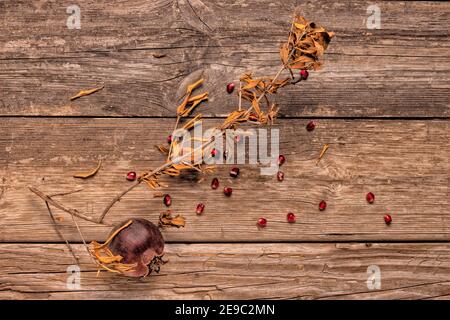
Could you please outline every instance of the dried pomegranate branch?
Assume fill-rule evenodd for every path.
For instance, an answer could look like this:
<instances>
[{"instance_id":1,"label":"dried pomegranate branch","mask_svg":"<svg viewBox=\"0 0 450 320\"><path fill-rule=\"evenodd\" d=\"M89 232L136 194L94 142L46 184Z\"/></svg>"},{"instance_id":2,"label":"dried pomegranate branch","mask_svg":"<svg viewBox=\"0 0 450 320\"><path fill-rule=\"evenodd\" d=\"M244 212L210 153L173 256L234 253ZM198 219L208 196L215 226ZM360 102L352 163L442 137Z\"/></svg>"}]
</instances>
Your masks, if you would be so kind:
<instances>
[{"instance_id":1,"label":"dried pomegranate branch","mask_svg":"<svg viewBox=\"0 0 450 320\"><path fill-rule=\"evenodd\" d=\"M262 91L256 99L256 93L253 94L255 97L250 106L244 113L241 113L242 97L243 91L240 80L239 91L239 106L238 110L230 114L222 125L216 128L223 132L227 129L236 125L240 122L244 122L248 121L251 111L256 108L260 108L259 103L269 93L275 93L277 88L287 84L286 79L276 85L277 80L285 69L289 69L292 75L292 68L299 69L303 66L304 70L311 68L319 68L318 58L321 56L333 34L327 32L322 28L316 28L315 23L309 23L302 17L295 15L292 22L287 43L283 46L280 52L283 64L273 78L269 78L270 82L266 85L260 80L254 80L249 75L249 80L257 83L253 88L257 88L261 82L264 86ZM173 146L173 141L171 141L166 163L158 168L142 176L132 185L112 199L99 218L100 224L108 212L121 198L140 184L147 177L152 177L171 167L175 163L169 160L172 154ZM177 120L175 126L177 129L180 118L189 115L198 103L206 98L208 93L190 98L193 91L204 82L202 78L188 87L185 98L182 103L177 109ZM213 137L196 149L185 154L177 160L181 161L189 157L197 151L206 149L213 141ZM283 50L290 46L291 48L285 56ZM259 110L259 117L264 113ZM271 116L270 111L267 115L267 119ZM277 111L272 111L274 117ZM292 85L297 82L291 82ZM238 115L234 116L237 111ZM192 103L189 108L189 103Z\"/></svg>"},{"instance_id":2,"label":"dried pomegranate branch","mask_svg":"<svg viewBox=\"0 0 450 320\"><path fill-rule=\"evenodd\" d=\"M70 214L90 255L98 265L109 271L129 276L146 276L150 271L159 271L159 265L163 263L162 259L164 244L164 240L158 228L148 220L142 219L131 219L114 230L105 243L92 242L93 247L92 251L88 248L76 221L75 217L96 223L102 223L109 210L127 194L143 182L153 189L162 186L158 179L161 175L178 176L183 170L194 169L201 172L207 172L211 169L204 165L203 161L197 161L196 157L200 152L203 160L204 154L215 140L217 135L207 139L202 138L170 139L170 148L158 146L159 150L167 155L166 163L151 171L143 174L134 183L114 197L105 208L97 220L74 209L68 208L35 188L29 187L31 191L44 200L47 206L52 205ZM275 94L279 88L289 85L293 85L308 78L308 70L321 68L321 57L326 49L333 35L324 29L296 14L290 28L287 42L280 47L280 56L282 65L273 78L267 77L253 78L251 73L243 74L239 80L239 102L238 109L230 113L221 125L215 128L219 131L219 137L224 135L227 129L235 129L240 125L247 122L260 125L272 124L278 113L278 107L269 100L270 94ZM177 108L177 118L174 130L176 130L181 119L190 116L194 109L203 101L208 100L208 92L192 96L193 91L203 84L203 78L187 87L186 93L181 103ZM145 234L144 243L132 245L133 241L126 241L127 234L134 239L134 233ZM190 130L194 127L196 122L202 117L198 114L183 125L183 129ZM167 214L159 220L164 226L179 218ZM290 73L290 77L279 79L282 73L286 68ZM248 109L242 110L242 98L250 103ZM201 145L193 150L191 142L201 140ZM86 177L92 176L99 169L80 175ZM234 86L234 83L227 85L227 92L232 93ZM296 79L292 70L300 70L300 77ZM180 218L180 224L171 224L177 226L184 225L184 219ZM265 224L266 220L262 219L259 225ZM148 255L148 251L156 253ZM320 157L326 152L325 148ZM264 105L267 109L263 110Z\"/></svg>"}]
</instances>

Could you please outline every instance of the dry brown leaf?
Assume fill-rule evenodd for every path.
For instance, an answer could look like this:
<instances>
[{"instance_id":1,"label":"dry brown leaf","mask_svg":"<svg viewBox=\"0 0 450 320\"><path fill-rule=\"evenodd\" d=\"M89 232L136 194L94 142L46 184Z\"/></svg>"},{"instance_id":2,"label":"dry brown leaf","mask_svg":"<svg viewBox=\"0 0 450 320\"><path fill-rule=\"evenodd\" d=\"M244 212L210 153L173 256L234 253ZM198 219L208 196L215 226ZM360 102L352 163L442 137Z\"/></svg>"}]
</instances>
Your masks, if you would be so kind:
<instances>
[{"instance_id":1,"label":"dry brown leaf","mask_svg":"<svg viewBox=\"0 0 450 320\"><path fill-rule=\"evenodd\" d=\"M160 214L159 219L159 226L162 227L173 226L178 228L180 227L184 227L185 225L185 219L183 216L179 215L173 217L170 211L168 211Z\"/></svg>"},{"instance_id":2,"label":"dry brown leaf","mask_svg":"<svg viewBox=\"0 0 450 320\"><path fill-rule=\"evenodd\" d=\"M101 90L105 87L104 86L103 84L102 86L90 89L84 90L79 91L77 94L69 98L72 101L81 97L89 95Z\"/></svg>"},{"instance_id":3,"label":"dry brown leaf","mask_svg":"<svg viewBox=\"0 0 450 320\"><path fill-rule=\"evenodd\" d=\"M167 154L166 155L169 153L169 149L165 146L161 145L155 145L155 148L163 154Z\"/></svg>"},{"instance_id":4,"label":"dry brown leaf","mask_svg":"<svg viewBox=\"0 0 450 320\"><path fill-rule=\"evenodd\" d=\"M76 173L72 176L75 178L79 178L86 179L95 175L99 170L101 168L102 162L103 161L99 160L97 167L87 172Z\"/></svg>"}]
</instances>

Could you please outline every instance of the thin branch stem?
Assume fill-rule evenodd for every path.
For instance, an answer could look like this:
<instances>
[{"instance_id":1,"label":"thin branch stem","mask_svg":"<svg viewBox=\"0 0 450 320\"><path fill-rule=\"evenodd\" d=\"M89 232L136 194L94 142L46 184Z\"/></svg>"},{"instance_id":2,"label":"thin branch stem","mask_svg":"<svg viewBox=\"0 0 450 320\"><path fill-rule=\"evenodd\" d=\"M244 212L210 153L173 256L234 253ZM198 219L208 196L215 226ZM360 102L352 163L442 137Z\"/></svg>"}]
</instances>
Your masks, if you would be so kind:
<instances>
[{"instance_id":1,"label":"thin branch stem","mask_svg":"<svg viewBox=\"0 0 450 320\"><path fill-rule=\"evenodd\" d=\"M74 252L71 245L70 244L66 239L62 233L60 231L58 227L58 225L54 216L51 210L49 203L46 200L45 203L54 226L54 228L60 238L65 242L67 246L69 251L73 257L75 261L75 264L79 265L79 261Z\"/></svg>"},{"instance_id":2,"label":"thin branch stem","mask_svg":"<svg viewBox=\"0 0 450 320\"><path fill-rule=\"evenodd\" d=\"M29 190L38 196L46 202L47 202L53 206L66 212L72 215L91 222L98 223L99 223L97 220L92 217L85 214L75 209L65 207L64 205L57 201L53 199L39 190L33 187L29 186Z\"/></svg>"},{"instance_id":3,"label":"thin branch stem","mask_svg":"<svg viewBox=\"0 0 450 320\"><path fill-rule=\"evenodd\" d=\"M167 162L159 167L150 172L146 173L139 178L135 183L114 197L107 206L102 213L99 219L98 218L98 223L102 223L103 219L116 202L120 201L122 197L124 197L127 193L131 191L136 187L141 184L145 177L152 176L159 173L173 165L175 161L171 161ZM197 151L202 149L208 146L213 140L208 140L210 141L204 143L200 146L192 151L187 153L184 155L176 159L178 163L184 160L193 154Z\"/></svg>"},{"instance_id":4,"label":"thin branch stem","mask_svg":"<svg viewBox=\"0 0 450 320\"><path fill-rule=\"evenodd\" d=\"M169 161L171 155L173 142L174 137L174 133L177 129L180 119L180 117L178 114L177 118L174 128L172 132L171 142L170 145L167 158L167 161Z\"/></svg>"}]
</instances>

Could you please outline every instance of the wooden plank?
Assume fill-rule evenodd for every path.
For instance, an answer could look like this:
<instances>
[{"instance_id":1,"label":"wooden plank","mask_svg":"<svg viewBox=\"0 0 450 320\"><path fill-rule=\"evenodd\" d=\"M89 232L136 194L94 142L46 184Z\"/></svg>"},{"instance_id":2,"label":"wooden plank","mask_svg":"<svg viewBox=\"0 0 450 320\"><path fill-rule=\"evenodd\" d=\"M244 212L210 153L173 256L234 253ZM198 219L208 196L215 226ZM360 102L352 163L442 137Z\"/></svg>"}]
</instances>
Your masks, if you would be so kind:
<instances>
[{"instance_id":1,"label":"wooden plank","mask_svg":"<svg viewBox=\"0 0 450 320\"><path fill-rule=\"evenodd\" d=\"M66 286L68 275L65 270L75 262L63 244L0 244L0 298L5 299L212 299L421 299L445 297L450 290L450 244L381 244L377 243L371 244L302 244L284 243L279 244L171 244L166 246L166 256L170 262L161 268L161 272L144 279L132 279L102 272L97 278L95 268L82 245L73 246L80 261L80 289L71 291ZM381 288L369 291L367 284L369 266L378 266L380 271Z\"/></svg>"},{"instance_id":2,"label":"wooden plank","mask_svg":"<svg viewBox=\"0 0 450 320\"><path fill-rule=\"evenodd\" d=\"M274 176L261 176L259 168L253 165L241 165L241 176L236 180L228 176L229 166L219 167L215 174L206 176L200 184L193 176L182 179L165 177L162 181L170 185L162 191L172 194L172 211L185 215L188 225L181 229L165 229L164 234L168 241L208 242L251 241L390 241L448 240L450 233L448 181L449 177L449 130L447 121L431 120L319 120L316 130L310 133L305 130L306 120L278 120L280 131L280 151L288 158L282 169L286 175L285 182L279 183ZM27 186L32 185L48 193L52 193L83 188L83 192L59 198L67 205L97 216L114 196L130 184L124 179L127 171L143 172L161 165L165 159L153 146L158 143L163 143L173 127L173 119L3 118L0 122L0 178L2 189L0 200L0 242L37 242L60 241L53 228L42 200L29 192ZM132 216L144 217L156 222L160 213L166 209L159 198L155 198L145 185L132 192L113 208L106 220L110 223L117 223ZM102 240L108 235L109 228L86 222L79 222L87 239ZM69 216L55 209L55 214L65 220L60 223L62 231L69 240L81 241ZM87 180L73 179L73 173L94 167L100 157L104 159L103 167L94 178ZM211 190L210 183L213 176L219 177L222 186L232 186L234 190L232 197L227 199L220 190ZM270 221L264 230L257 230L256 220L263 215ZM286 223L286 214L289 210L298 214L298 222L293 224ZM197 202L204 202L207 207L203 216L196 216L195 209ZM325 142L331 147L317 166L316 160ZM370 206L364 196L369 190L376 194L376 202ZM394 221L391 226L385 226L383 215L390 212ZM324 198L328 204L327 211L319 212L318 204ZM205 127L217 124L218 119L206 120Z\"/></svg>"},{"instance_id":3,"label":"wooden plank","mask_svg":"<svg viewBox=\"0 0 450 320\"><path fill-rule=\"evenodd\" d=\"M76 1L81 10L82 24L79 30L67 29L66 4L51 2L3 1L0 5L0 25L3 31L0 35L0 79L0 115L158 116L173 116L177 103L174 92L178 90L183 79L194 77L200 72L204 73L211 99L204 111L207 116L223 116L237 105L236 96L229 97L225 90L225 83L236 79L245 71L253 70L257 75L274 75L279 65L277 47L284 41L294 6L307 16L325 25L337 34L326 56L326 69L298 86L285 90L276 97L286 117L299 116L448 117L449 62L448 23L450 4L443 2L409 2L385 1L377 4L381 10L381 29L370 30L366 28L367 8L371 1L347 1L343 4L326 1L290 1L248 0L233 4L225 4L221 1L148 1L136 0L124 2L111 0L108 6L90 1ZM88 88L105 82L106 88L97 94L71 102L67 99L79 90ZM155 53L168 55L160 59L153 57Z\"/></svg>"}]
</instances>

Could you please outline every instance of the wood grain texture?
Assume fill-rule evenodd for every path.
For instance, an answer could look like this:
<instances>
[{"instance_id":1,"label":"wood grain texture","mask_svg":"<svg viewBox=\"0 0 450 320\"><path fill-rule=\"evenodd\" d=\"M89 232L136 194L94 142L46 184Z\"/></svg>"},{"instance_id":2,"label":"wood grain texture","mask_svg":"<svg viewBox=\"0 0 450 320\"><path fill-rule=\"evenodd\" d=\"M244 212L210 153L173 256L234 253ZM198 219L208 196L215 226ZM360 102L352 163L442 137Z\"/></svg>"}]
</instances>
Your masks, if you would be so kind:
<instances>
[{"instance_id":1,"label":"wood grain texture","mask_svg":"<svg viewBox=\"0 0 450 320\"><path fill-rule=\"evenodd\" d=\"M286 117L299 116L448 117L450 56L448 34L449 4L444 2L411 2L389 1L378 3L381 10L381 29L372 30L366 29L367 8L371 1L347 1L343 4L326 1L294 1L246 0L235 2L186 0L170 1L110 1L107 5L94 1L76 1L81 10L81 30L67 29L66 22L68 17L66 4L52 1L8 1L0 2L0 89L0 115L173 116L176 103L175 94L183 80L190 79L203 72L211 98L204 112L209 116L222 116L234 109L238 99L226 95L225 84L236 79L245 71L253 70L258 75L274 75L279 67L278 45L285 40L293 9L296 8L306 16L326 26L337 34L325 57L326 63L324 71L313 75L299 86L287 88L276 98ZM101 83L106 85L104 90L94 95L71 102L67 99L79 90L93 87ZM167 55L163 58L154 58L154 53Z\"/></svg>"},{"instance_id":2,"label":"wood grain texture","mask_svg":"<svg viewBox=\"0 0 450 320\"><path fill-rule=\"evenodd\" d=\"M187 227L179 229L165 229L164 234L168 241L208 242L247 241L391 241L418 241L425 240L448 241L450 233L449 188L449 130L447 121L361 120L319 120L315 132L305 131L306 120L283 119L278 121L280 132L280 152L286 155L287 161L282 168L286 175L285 182L279 183L274 176L262 176L256 165L242 165L240 177L236 179L229 178L227 166L219 167L215 174L205 176L201 183L193 176L180 179L166 177L161 181L169 183L169 187L161 190L172 194L173 202L171 209L187 218ZM129 170L143 172L161 165L165 160L153 146L164 142L173 126L173 119L3 118L1 122L0 149L0 178L3 182L0 200L0 242L35 242L60 241L52 226L43 201L28 190L27 186L32 185L47 193L52 193L83 188L83 192L58 198L67 206L76 208L96 217L113 197L128 186L125 176ZM113 208L106 219L108 223L117 223L132 216L144 217L156 222L161 211L165 210L161 198L153 198L152 193L146 186L141 186L127 196ZM86 222L80 222L83 231L88 239L100 240L106 238L109 228ZM55 209L55 214L63 218L61 229L68 239L80 241L69 215ZM96 176L87 180L73 179L72 174L95 166L99 158L105 159L102 168ZM210 183L213 176L220 177L221 187L232 186L234 190L231 198L225 198L221 190L211 190ZM259 231L255 223L261 215L268 219L268 227ZM286 215L291 210L299 216L296 224L286 223ZM325 142L331 147L317 166L316 160ZM197 202L206 203L204 216L196 216L195 209ZM369 206L364 196L370 191L376 195L376 202ZM385 224L382 216L389 212L395 221L388 228ZM318 204L324 198L328 204L327 211L319 212ZM217 124L219 120L206 120L205 127Z\"/></svg>"},{"instance_id":3,"label":"wood grain texture","mask_svg":"<svg viewBox=\"0 0 450 320\"><path fill-rule=\"evenodd\" d=\"M347 244L283 244L172 244L165 246L169 262L161 268L161 272L144 279L130 279L103 272L98 276L84 247L75 244L74 249L81 262L81 289L72 291L66 288L67 267L73 264L73 259L63 244L44 244L22 245L18 244L0 245L0 298L5 299L167 299L430 299L447 297L450 289L450 246L446 244ZM381 273L381 289L372 291L367 288L368 268L372 265L379 266Z\"/></svg>"}]
</instances>

